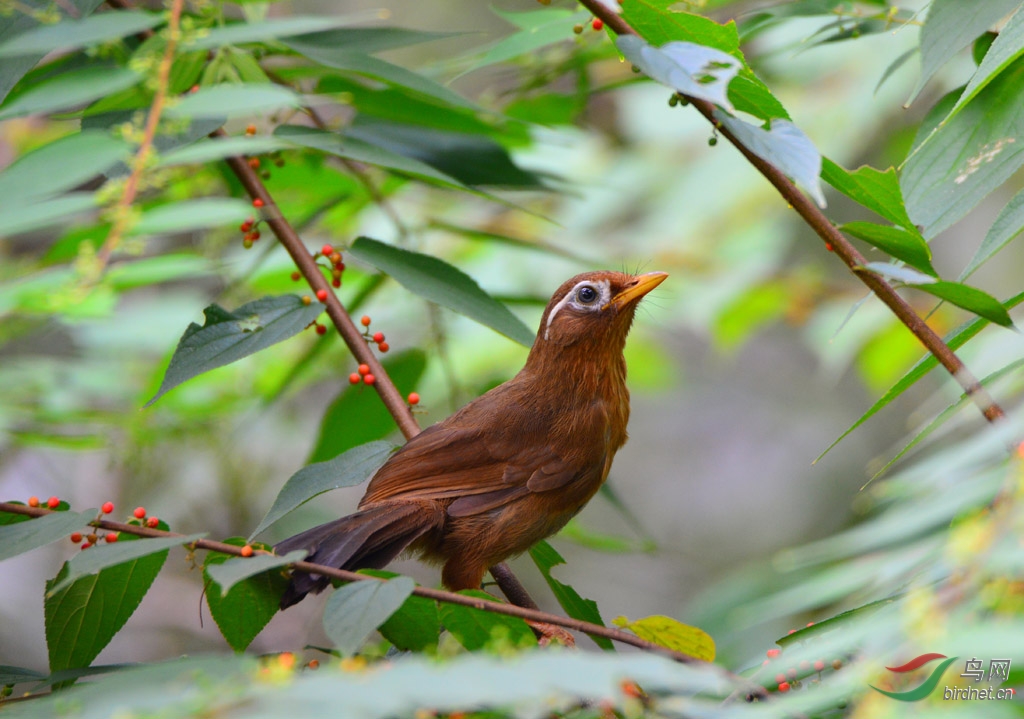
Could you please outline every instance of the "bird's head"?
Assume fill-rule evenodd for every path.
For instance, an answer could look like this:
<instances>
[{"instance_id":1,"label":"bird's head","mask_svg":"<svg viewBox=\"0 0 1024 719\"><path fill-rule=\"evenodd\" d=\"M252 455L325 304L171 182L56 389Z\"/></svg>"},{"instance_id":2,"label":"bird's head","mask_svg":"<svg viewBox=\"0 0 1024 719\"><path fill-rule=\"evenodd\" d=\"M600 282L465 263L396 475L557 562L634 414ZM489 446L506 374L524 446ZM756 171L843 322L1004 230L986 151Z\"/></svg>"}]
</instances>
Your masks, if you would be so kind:
<instances>
[{"instance_id":1,"label":"bird's head","mask_svg":"<svg viewBox=\"0 0 1024 719\"><path fill-rule=\"evenodd\" d=\"M545 309L531 355L581 343L590 344L595 342L601 346L620 353L639 301L668 277L665 272L654 272L638 275L612 271L596 271L581 274L569 279L558 288Z\"/></svg>"}]
</instances>

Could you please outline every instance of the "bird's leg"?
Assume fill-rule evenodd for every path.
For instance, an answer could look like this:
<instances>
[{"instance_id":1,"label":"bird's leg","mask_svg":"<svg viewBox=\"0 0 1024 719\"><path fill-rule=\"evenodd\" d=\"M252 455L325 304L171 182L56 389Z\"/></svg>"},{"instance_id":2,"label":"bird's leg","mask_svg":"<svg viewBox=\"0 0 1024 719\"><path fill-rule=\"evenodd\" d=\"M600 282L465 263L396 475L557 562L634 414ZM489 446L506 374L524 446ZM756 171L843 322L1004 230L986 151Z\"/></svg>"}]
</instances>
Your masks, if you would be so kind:
<instances>
[{"instance_id":1,"label":"bird's leg","mask_svg":"<svg viewBox=\"0 0 1024 719\"><path fill-rule=\"evenodd\" d=\"M492 566L489 570L499 587L511 603L518 606L531 609L539 609L539 607L505 562ZM537 636L541 646L547 646L553 642L557 642L569 647L575 647L575 640L571 633L561 627L548 623L527 621Z\"/></svg>"}]
</instances>

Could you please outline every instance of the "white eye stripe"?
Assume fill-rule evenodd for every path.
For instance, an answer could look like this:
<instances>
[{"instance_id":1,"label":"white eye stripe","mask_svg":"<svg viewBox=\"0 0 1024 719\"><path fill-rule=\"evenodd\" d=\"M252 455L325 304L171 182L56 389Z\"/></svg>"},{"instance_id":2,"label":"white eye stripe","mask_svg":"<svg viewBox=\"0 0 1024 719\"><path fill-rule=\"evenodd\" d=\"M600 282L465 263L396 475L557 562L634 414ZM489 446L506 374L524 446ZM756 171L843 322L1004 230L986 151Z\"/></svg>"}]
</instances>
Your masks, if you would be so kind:
<instances>
[{"instance_id":1,"label":"white eye stripe","mask_svg":"<svg viewBox=\"0 0 1024 719\"><path fill-rule=\"evenodd\" d=\"M551 324L558 312L568 304L577 309L584 311L593 311L598 310L608 304L611 295L610 284L609 280L599 280L595 281L585 280L574 285L558 303L554 306L549 314L545 328L544 339L547 340ZM598 300L584 305L576 301L577 292L583 286L589 286L597 290L599 294Z\"/></svg>"}]
</instances>

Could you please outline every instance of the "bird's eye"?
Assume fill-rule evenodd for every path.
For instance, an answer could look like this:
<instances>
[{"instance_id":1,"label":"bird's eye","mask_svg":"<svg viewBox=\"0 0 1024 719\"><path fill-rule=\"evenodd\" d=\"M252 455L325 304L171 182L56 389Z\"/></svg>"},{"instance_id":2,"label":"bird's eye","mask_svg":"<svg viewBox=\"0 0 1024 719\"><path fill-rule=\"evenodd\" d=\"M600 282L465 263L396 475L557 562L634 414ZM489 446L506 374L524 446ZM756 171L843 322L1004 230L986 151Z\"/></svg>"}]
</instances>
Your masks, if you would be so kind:
<instances>
[{"instance_id":1,"label":"bird's eye","mask_svg":"<svg viewBox=\"0 0 1024 719\"><path fill-rule=\"evenodd\" d=\"M584 304L588 304L592 303L598 299L599 294L593 287L585 285L577 290L576 297L578 301Z\"/></svg>"}]
</instances>

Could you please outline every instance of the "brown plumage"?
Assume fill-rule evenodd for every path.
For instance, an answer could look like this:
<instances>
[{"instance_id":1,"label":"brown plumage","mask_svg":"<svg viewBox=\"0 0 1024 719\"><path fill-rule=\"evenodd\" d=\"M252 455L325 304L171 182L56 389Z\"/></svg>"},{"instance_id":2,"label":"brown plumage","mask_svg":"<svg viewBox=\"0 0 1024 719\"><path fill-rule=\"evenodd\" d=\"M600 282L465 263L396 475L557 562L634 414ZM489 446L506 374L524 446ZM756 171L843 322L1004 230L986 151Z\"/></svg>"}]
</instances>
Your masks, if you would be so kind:
<instances>
[{"instance_id":1,"label":"brown plumage","mask_svg":"<svg viewBox=\"0 0 1024 719\"><path fill-rule=\"evenodd\" d=\"M278 554L307 548L309 561L350 570L383 567L408 548L419 552L425 560L443 564L442 581L451 590L478 588L487 569L561 529L595 493L607 477L615 452L626 442L629 404L623 348L639 300L668 276L658 271L637 276L602 270L578 275L559 286L546 308L526 365L514 378L474 400L452 416L411 438L372 478L356 513L301 533L276 545ZM328 585L325 577L296 573L280 604L284 609Z\"/></svg>"}]
</instances>

